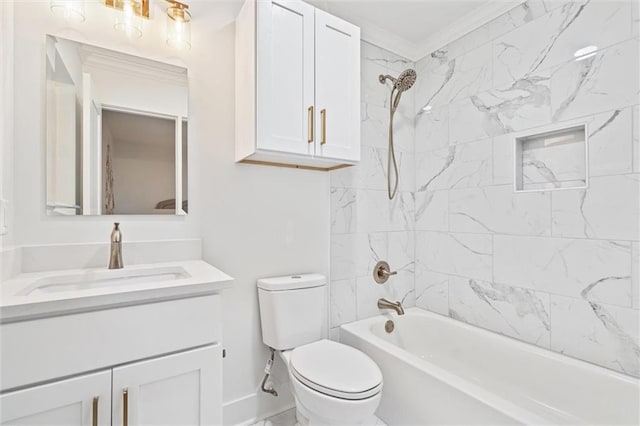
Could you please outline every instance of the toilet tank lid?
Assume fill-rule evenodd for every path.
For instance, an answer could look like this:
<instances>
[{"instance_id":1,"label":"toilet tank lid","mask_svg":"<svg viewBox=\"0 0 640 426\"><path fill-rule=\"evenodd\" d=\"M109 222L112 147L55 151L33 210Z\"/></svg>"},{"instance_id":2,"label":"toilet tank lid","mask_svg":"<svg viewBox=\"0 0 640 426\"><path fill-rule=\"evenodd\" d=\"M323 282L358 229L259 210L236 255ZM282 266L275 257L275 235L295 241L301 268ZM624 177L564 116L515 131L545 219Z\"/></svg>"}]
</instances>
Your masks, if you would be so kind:
<instances>
[{"instance_id":1,"label":"toilet tank lid","mask_svg":"<svg viewBox=\"0 0 640 426\"><path fill-rule=\"evenodd\" d=\"M326 278L324 275L313 273L306 274L301 274L286 276L275 277L259 279L257 283L258 288L269 291L280 291L296 289L301 289L315 287L326 285Z\"/></svg>"}]
</instances>

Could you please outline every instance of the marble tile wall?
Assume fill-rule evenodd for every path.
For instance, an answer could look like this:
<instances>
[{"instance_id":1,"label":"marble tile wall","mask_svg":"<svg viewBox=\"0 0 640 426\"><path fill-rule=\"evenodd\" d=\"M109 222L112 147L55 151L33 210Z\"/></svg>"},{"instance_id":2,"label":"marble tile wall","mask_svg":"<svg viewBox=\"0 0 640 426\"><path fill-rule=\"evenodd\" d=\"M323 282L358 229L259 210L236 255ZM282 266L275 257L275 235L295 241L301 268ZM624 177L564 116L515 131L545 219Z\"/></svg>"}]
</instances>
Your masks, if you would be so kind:
<instances>
[{"instance_id":1,"label":"marble tile wall","mask_svg":"<svg viewBox=\"0 0 640 426\"><path fill-rule=\"evenodd\" d=\"M381 297L402 301L405 306L413 306L415 302L414 280L415 247L414 238L415 214L414 187L415 183L414 160L415 127L414 122L414 90L404 92L394 121L396 154L399 165L399 191L393 201L388 200L386 178L388 147L390 85L382 85L377 78L380 74L396 76L405 69L415 67L414 63L363 41L361 48L361 98L362 128L361 162L356 166L331 172L331 262L330 285L330 323L332 335L336 337L339 325L379 314L376 300ZM398 273L384 286L378 285L372 278L373 266L380 260L387 260Z\"/></svg>"},{"instance_id":2,"label":"marble tile wall","mask_svg":"<svg viewBox=\"0 0 640 426\"><path fill-rule=\"evenodd\" d=\"M632 375L640 376L639 316L640 150L638 139L639 70L638 7L634 1L552 1L530 0L491 22L417 62L415 134L415 305L521 340ZM544 131L545 127L578 122L588 124L589 188L525 193L513 192L513 146L516 133ZM573 52L588 45L598 46L598 54L576 62ZM550 159L544 166L553 173L552 163L567 165L576 159L567 151L562 158ZM551 172L546 188L559 187Z\"/></svg>"},{"instance_id":3,"label":"marble tile wall","mask_svg":"<svg viewBox=\"0 0 640 426\"><path fill-rule=\"evenodd\" d=\"M530 0L415 63L366 43L362 44L362 161L358 166L331 172L331 244L330 325L334 339L341 324L379 314L375 301L381 296L424 308L501 334L632 375L640 376L640 225L639 8L636 1L598 1ZM577 123L588 125L588 188L513 193L514 136ZM391 203L385 194L389 90L378 82L379 73L395 75L414 65L418 74L416 85L405 94L395 124L400 173L400 193ZM555 177L553 163L567 166L577 162L570 150L557 150L561 158L545 158L544 188L559 188L566 176ZM373 265L383 258L401 273L384 286L376 285L371 277ZM590 44L598 47L597 54L576 62L573 52Z\"/></svg>"}]
</instances>

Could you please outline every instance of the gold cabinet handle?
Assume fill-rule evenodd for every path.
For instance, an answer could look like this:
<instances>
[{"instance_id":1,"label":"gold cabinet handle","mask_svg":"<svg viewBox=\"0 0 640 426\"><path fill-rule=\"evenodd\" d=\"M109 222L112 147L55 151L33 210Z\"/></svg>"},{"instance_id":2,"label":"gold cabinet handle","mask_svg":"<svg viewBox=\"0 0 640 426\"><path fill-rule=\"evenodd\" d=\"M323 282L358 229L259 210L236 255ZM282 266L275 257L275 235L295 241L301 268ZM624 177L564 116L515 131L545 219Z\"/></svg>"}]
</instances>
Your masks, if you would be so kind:
<instances>
[{"instance_id":1,"label":"gold cabinet handle","mask_svg":"<svg viewBox=\"0 0 640 426\"><path fill-rule=\"evenodd\" d=\"M128 426L128 389L124 389L123 392L122 396L123 400L123 418L122 425L124 426Z\"/></svg>"},{"instance_id":2,"label":"gold cabinet handle","mask_svg":"<svg viewBox=\"0 0 640 426\"><path fill-rule=\"evenodd\" d=\"M314 141L314 106L309 106L308 109L308 143L313 143Z\"/></svg>"},{"instance_id":3,"label":"gold cabinet handle","mask_svg":"<svg viewBox=\"0 0 640 426\"><path fill-rule=\"evenodd\" d=\"M92 426L98 426L98 405L99 397L97 396L93 398L92 405Z\"/></svg>"},{"instance_id":4,"label":"gold cabinet handle","mask_svg":"<svg viewBox=\"0 0 640 426\"><path fill-rule=\"evenodd\" d=\"M322 130L321 141L321 145L322 145L326 144L326 109L322 109L320 113L321 113L321 124Z\"/></svg>"}]
</instances>

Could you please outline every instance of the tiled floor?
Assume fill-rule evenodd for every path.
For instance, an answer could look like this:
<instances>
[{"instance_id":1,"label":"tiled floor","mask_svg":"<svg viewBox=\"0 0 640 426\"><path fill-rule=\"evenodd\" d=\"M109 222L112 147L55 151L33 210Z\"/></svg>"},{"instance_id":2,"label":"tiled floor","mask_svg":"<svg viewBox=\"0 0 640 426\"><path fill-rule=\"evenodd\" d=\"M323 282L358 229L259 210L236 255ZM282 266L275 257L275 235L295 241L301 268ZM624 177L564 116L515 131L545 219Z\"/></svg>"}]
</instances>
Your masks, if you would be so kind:
<instances>
[{"instance_id":1,"label":"tiled floor","mask_svg":"<svg viewBox=\"0 0 640 426\"><path fill-rule=\"evenodd\" d=\"M250 426L293 426L296 424L295 413L295 409L292 409L276 415L264 420L262 420Z\"/></svg>"},{"instance_id":2,"label":"tiled floor","mask_svg":"<svg viewBox=\"0 0 640 426\"><path fill-rule=\"evenodd\" d=\"M289 410L269 418L255 423L251 426L296 426L295 409ZM364 426L386 426L386 424L381 420L374 416L371 421L364 424Z\"/></svg>"}]
</instances>

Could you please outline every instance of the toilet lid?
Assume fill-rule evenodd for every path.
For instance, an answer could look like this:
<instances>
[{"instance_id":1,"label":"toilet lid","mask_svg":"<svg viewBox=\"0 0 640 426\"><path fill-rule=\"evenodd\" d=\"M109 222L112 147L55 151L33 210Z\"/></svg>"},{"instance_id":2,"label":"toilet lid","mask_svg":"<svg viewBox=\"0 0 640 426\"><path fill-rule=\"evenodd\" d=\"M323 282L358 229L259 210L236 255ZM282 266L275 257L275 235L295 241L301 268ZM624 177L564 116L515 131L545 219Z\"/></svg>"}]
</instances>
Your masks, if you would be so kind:
<instances>
[{"instance_id":1,"label":"toilet lid","mask_svg":"<svg viewBox=\"0 0 640 426\"><path fill-rule=\"evenodd\" d=\"M382 374L376 363L364 353L352 347L328 340L321 340L293 349L291 356L290 365L293 375L304 384L315 390L324 394L345 399L364 399L372 396L380 392L382 385Z\"/></svg>"}]
</instances>

